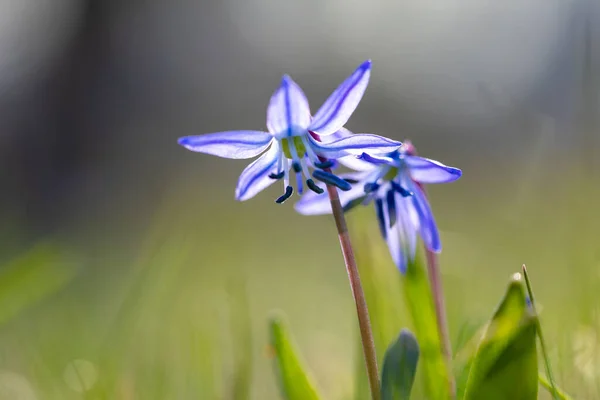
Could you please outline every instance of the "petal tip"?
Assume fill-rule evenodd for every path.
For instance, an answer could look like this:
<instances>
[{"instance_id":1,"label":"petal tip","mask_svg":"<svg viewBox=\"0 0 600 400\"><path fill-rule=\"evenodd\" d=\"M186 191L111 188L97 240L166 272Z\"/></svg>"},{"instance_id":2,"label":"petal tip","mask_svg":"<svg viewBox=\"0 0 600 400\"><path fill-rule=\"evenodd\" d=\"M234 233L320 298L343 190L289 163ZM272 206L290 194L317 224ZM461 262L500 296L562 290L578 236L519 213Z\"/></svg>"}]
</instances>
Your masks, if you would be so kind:
<instances>
[{"instance_id":1,"label":"petal tip","mask_svg":"<svg viewBox=\"0 0 600 400\"><path fill-rule=\"evenodd\" d=\"M362 63L359 67L359 69L363 70L367 70L371 69L372 65L372 60L370 59L368 59Z\"/></svg>"}]
</instances>

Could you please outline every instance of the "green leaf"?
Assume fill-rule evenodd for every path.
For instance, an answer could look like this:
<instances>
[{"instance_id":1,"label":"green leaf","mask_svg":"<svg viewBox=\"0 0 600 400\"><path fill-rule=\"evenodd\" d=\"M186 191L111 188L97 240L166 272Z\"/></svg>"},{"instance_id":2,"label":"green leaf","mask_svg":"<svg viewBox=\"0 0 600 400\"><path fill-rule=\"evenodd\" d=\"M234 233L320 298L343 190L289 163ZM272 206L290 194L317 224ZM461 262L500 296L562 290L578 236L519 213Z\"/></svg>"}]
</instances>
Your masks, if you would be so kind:
<instances>
[{"instance_id":1,"label":"green leaf","mask_svg":"<svg viewBox=\"0 0 600 400\"><path fill-rule=\"evenodd\" d=\"M533 400L537 399L538 383L538 370L536 348L536 319L527 304L521 274L515 274L502 301L488 325L479 346L475 357L472 361L464 399L469 400L488 399Z\"/></svg>"},{"instance_id":2,"label":"green leaf","mask_svg":"<svg viewBox=\"0 0 600 400\"><path fill-rule=\"evenodd\" d=\"M398 339L389 348L385 356L383 365L381 385L382 400L404 400L410 399L410 395L414 380L419 356L419 347L416 339L410 331L403 329L400 333Z\"/></svg>"},{"instance_id":3,"label":"green leaf","mask_svg":"<svg viewBox=\"0 0 600 400\"><path fill-rule=\"evenodd\" d=\"M420 362L422 371L426 397L433 399L448 399L448 391L449 371L440 351L441 347L433 299L427 274L421 258L417 257L415 261L409 264L406 274L402 276L403 290L421 352Z\"/></svg>"},{"instance_id":4,"label":"green leaf","mask_svg":"<svg viewBox=\"0 0 600 400\"><path fill-rule=\"evenodd\" d=\"M318 400L320 397L317 393L316 387L312 378L302 365L299 355L297 354L296 347L285 325L279 316L271 319L270 327L271 333L271 342L275 355L275 364L279 382L283 397L287 400Z\"/></svg>"}]
</instances>

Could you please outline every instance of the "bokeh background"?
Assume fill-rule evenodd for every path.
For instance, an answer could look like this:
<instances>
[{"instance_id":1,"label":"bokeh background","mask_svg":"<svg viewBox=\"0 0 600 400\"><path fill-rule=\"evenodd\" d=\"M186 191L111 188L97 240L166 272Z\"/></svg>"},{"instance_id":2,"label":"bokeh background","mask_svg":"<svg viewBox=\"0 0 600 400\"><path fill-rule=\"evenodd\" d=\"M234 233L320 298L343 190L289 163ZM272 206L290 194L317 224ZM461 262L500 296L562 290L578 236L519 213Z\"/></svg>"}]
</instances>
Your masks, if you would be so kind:
<instances>
[{"instance_id":1,"label":"bokeh background","mask_svg":"<svg viewBox=\"0 0 600 400\"><path fill-rule=\"evenodd\" d=\"M281 189L277 184L251 201L237 204L233 197L236 179L246 163L190 153L177 145L178 136L234 129L264 129L267 100L286 72L304 88L314 108L364 59L373 59L371 84L347 128L413 141L423 155L463 169L463 178L456 183L429 188L445 248L441 258L453 341L464 323L483 323L503 293L508 277L526 262L533 277L558 381L579 398L600 398L600 213L597 206L600 193L600 3L594 0L423 1L261 0L186 1L0 0L0 399L229 399L228 378L237 353L231 345L237 303L248 306L252 323L252 399L278 398L267 349L266 320L274 308L284 311L322 390L332 400L351 396L357 334L353 306L332 221L327 217L300 217L289 204L277 207L273 202ZM240 286L245 287L246 300L239 301Z\"/></svg>"}]
</instances>

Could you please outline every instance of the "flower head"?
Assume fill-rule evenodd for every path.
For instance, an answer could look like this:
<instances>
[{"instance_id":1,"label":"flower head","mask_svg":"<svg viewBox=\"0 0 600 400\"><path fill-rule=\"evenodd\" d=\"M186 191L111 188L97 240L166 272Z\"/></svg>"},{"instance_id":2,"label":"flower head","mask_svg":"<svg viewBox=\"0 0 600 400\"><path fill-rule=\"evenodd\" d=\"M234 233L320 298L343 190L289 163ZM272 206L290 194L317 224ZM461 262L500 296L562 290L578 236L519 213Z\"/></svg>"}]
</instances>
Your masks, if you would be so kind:
<instances>
[{"instance_id":1,"label":"flower head","mask_svg":"<svg viewBox=\"0 0 600 400\"><path fill-rule=\"evenodd\" d=\"M242 172L236 188L236 199L241 201L250 199L277 180L284 180L284 194L275 201L281 204L292 195L294 188L290 182L292 169L296 180L295 188L301 195L304 189L304 182L314 193L322 193L323 189L314 182L313 178L347 191L351 189L351 184L326 170L333 165L333 160L350 154L359 155L364 152L375 153L389 152L399 147L401 143L375 135L365 134L345 136L336 140L326 140L327 136L334 134L346 123L362 98L370 77L371 61L366 61L357 68L329 97L312 118L308 102L301 88L288 75L284 76L279 87L272 96L267 111L267 132L257 131L231 131L179 138L179 143L191 151L206 153L226 158L243 159L261 155Z\"/></svg>"},{"instance_id":2,"label":"flower head","mask_svg":"<svg viewBox=\"0 0 600 400\"><path fill-rule=\"evenodd\" d=\"M340 200L345 210L349 210L358 205L374 204L381 232L388 245L392 258L402 273L406 272L408 261L414 259L416 252L417 236L420 235L425 245L430 251L437 252L441 251L441 243L436 223L428 201L421 184L450 182L459 179L462 173L459 169L446 166L436 161L414 155L414 147L406 141L399 149L380 156L362 154L358 157L346 157L339 160L343 164L358 171L340 176L344 179L357 182L350 191L340 193ZM302 198L295 206L298 212L305 215L314 215L330 213L331 207L327 197L311 194Z\"/></svg>"}]
</instances>

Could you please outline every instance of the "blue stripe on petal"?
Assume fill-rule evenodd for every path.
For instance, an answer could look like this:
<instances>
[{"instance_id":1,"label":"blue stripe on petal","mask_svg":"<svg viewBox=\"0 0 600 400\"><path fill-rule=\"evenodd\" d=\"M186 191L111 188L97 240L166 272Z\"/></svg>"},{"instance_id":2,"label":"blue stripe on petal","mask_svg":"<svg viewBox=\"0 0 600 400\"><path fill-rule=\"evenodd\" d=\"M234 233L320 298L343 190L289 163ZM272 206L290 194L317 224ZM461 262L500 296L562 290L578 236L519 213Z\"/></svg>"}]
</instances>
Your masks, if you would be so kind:
<instances>
[{"instance_id":1,"label":"blue stripe on petal","mask_svg":"<svg viewBox=\"0 0 600 400\"><path fill-rule=\"evenodd\" d=\"M274 142L269 150L263 155L248 166L242 173L239 178L235 193L236 200L242 201L247 200L253 197L261 191L277 181L268 176L272 173L276 172L277 168L277 164L280 148L278 142Z\"/></svg>"},{"instance_id":2,"label":"blue stripe on petal","mask_svg":"<svg viewBox=\"0 0 600 400\"><path fill-rule=\"evenodd\" d=\"M431 251L436 252L440 252L442 247L438 229L429 203L423 191L415 184L413 184L411 190L414 195L406 199L412 199L414 206L419 218L419 222L420 234L426 247Z\"/></svg>"},{"instance_id":3,"label":"blue stripe on petal","mask_svg":"<svg viewBox=\"0 0 600 400\"><path fill-rule=\"evenodd\" d=\"M316 113L310 125L309 130L313 131L323 136L332 134L340 129L349 119L361 100L369 81L371 68L371 61L367 60L356 69L330 96Z\"/></svg>"},{"instance_id":4,"label":"blue stripe on petal","mask_svg":"<svg viewBox=\"0 0 600 400\"><path fill-rule=\"evenodd\" d=\"M192 151L204 153L232 159L243 159L255 157L263 152L271 142L273 138L269 133L258 131L228 131L194 136L187 136L179 139L178 143L187 149Z\"/></svg>"},{"instance_id":5,"label":"blue stripe on petal","mask_svg":"<svg viewBox=\"0 0 600 400\"><path fill-rule=\"evenodd\" d=\"M280 87L275 92L272 96L267 111L267 126L270 133L274 135L289 136L292 134L294 129L306 129L310 123L311 119L310 110L307 98L302 90L289 76L285 75L282 79Z\"/></svg>"},{"instance_id":6,"label":"blue stripe on petal","mask_svg":"<svg viewBox=\"0 0 600 400\"><path fill-rule=\"evenodd\" d=\"M386 153L392 152L401 146L401 143L381 136L369 134L357 134L329 143L319 142L310 137L310 143L315 152L325 157L335 159L350 155L360 155L367 152Z\"/></svg>"},{"instance_id":7,"label":"blue stripe on petal","mask_svg":"<svg viewBox=\"0 0 600 400\"><path fill-rule=\"evenodd\" d=\"M415 181L426 184L433 183L445 183L454 181L460 178L463 172L459 169L447 166L437 161L417 156L404 156L403 159L405 163L409 166L411 176Z\"/></svg>"}]
</instances>

